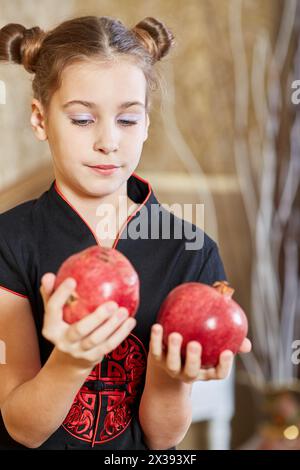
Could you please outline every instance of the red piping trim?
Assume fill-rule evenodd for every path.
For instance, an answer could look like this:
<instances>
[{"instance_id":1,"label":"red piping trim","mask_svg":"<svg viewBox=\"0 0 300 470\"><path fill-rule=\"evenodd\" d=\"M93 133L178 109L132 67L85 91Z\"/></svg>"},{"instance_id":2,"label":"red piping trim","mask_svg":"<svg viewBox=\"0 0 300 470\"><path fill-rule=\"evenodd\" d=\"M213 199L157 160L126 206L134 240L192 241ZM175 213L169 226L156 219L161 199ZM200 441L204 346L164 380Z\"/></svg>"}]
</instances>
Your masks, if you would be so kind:
<instances>
[{"instance_id":1,"label":"red piping trim","mask_svg":"<svg viewBox=\"0 0 300 470\"><path fill-rule=\"evenodd\" d=\"M152 192L152 190L151 186L148 181L147 181L135 173L131 174L144 183L147 184L149 192L145 199L140 205L127 219L124 223L119 232L114 243L112 248L115 248L120 239L121 236L123 231L130 221L141 208L145 205L149 198ZM97 237L95 233L88 223L86 221L79 213L75 208L67 199L63 194L61 190L58 188L56 180L55 179L54 186L54 187L56 191L59 195L71 208L81 219L85 224L93 235L94 238L97 244L97 245L101 247L101 244L98 242Z\"/></svg>"},{"instance_id":2,"label":"red piping trim","mask_svg":"<svg viewBox=\"0 0 300 470\"><path fill-rule=\"evenodd\" d=\"M21 294L17 292L11 290L5 287L0 285L0 288L9 292L16 295L21 297L24 298L28 298L28 296Z\"/></svg>"},{"instance_id":3,"label":"red piping trim","mask_svg":"<svg viewBox=\"0 0 300 470\"><path fill-rule=\"evenodd\" d=\"M145 180L135 173L133 173L133 176L140 180L148 185L148 191L149 191L147 196L143 202L127 219L124 223L119 232L113 245L113 248L115 248L120 239L121 236L123 231L130 221L135 215L146 203L150 197L151 193L152 193L152 189L148 181Z\"/></svg>"},{"instance_id":4,"label":"red piping trim","mask_svg":"<svg viewBox=\"0 0 300 470\"><path fill-rule=\"evenodd\" d=\"M55 189L57 192L61 197L72 209L81 219L89 229L93 235L95 239L96 243L97 242L97 238L93 230L85 220L79 213L75 208L67 199L63 194L59 188L58 188L56 180L54 185Z\"/></svg>"}]
</instances>

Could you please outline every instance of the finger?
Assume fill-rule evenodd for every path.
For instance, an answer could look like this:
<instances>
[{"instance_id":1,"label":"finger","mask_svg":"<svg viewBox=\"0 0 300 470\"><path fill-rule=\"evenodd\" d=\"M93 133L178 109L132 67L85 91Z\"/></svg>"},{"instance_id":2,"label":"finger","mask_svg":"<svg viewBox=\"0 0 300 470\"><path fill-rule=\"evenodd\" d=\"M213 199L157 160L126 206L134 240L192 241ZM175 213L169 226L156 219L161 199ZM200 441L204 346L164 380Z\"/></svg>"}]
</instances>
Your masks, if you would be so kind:
<instances>
[{"instance_id":1,"label":"finger","mask_svg":"<svg viewBox=\"0 0 300 470\"><path fill-rule=\"evenodd\" d=\"M54 286L56 277L54 273L52 273L48 272L43 275L41 279L41 283L40 290L44 303L47 303L49 298L54 290Z\"/></svg>"},{"instance_id":2,"label":"finger","mask_svg":"<svg viewBox=\"0 0 300 470\"><path fill-rule=\"evenodd\" d=\"M67 279L63 281L50 297L48 303L48 311L51 315L54 321L62 321L62 310L64 305L68 299L74 291L76 287L76 283L75 279L71 278L67 278Z\"/></svg>"},{"instance_id":3,"label":"finger","mask_svg":"<svg viewBox=\"0 0 300 470\"><path fill-rule=\"evenodd\" d=\"M132 317L130 317L124 322L120 325L118 329L114 331L112 335L105 341L104 346L103 345L99 348L105 353L103 354L107 354L114 350L117 347L125 340L136 325L136 319Z\"/></svg>"},{"instance_id":4,"label":"finger","mask_svg":"<svg viewBox=\"0 0 300 470\"><path fill-rule=\"evenodd\" d=\"M242 343L239 350L240 353L247 353L251 351L252 347L251 341L247 338L245 338Z\"/></svg>"},{"instance_id":5,"label":"finger","mask_svg":"<svg viewBox=\"0 0 300 470\"><path fill-rule=\"evenodd\" d=\"M163 329L162 325L158 324L154 324L151 329L151 334L149 348L149 352L153 355L156 360L161 360L163 353Z\"/></svg>"},{"instance_id":6,"label":"finger","mask_svg":"<svg viewBox=\"0 0 300 470\"><path fill-rule=\"evenodd\" d=\"M127 319L129 314L127 308L121 307L104 323L93 332L81 341L81 348L84 350L89 350L106 341L120 325L122 323Z\"/></svg>"},{"instance_id":7,"label":"finger","mask_svg":"<svg viewBox=\"0 0 300 470\"><path fill-rule=\"evenodd\" d=\"M233 355L232 351L228 350L224 350L220 355L219 362L216 368L216 378L219 379L225 379L230 373L232 367L234 355Z\"/></svg>"},{"instance_id":8,"label":"finger","mask_svg":"<svg viewBox=\"0 0 300 470\"><path fill-rule=\"evenodd\" d=\"M187 381L191 381L196 380L198 376L201 363L201 355L202 349L201 344L195 341L192 341L187 344L186 359L183 374Z\"/></svg>"},{"instance_id":9,"label":"finger","mask_svg":"<svg viewBox=\"0 0 300 470\"><path fill-rule=\"evenodd\" d=\"M180 373L181 369L181 346L183 338L179 333L174 333L169 334L168 341L168 349L166 359L166 364L168 371L171 375L176 375Z\"/></svg>"},{"instance_id":10,"label":"finger","mask_svg":"<svg viewBox=\"0 0 300 470\"><path fill-rule=\"evenodd\" d=\"M216 368L210 368L206 369L201 369L197 380L206 381L212 380L216 380L217 379Z\"/></svg>"},{"instance_id":11,"label":"finger","mask_svg":"<svg viewBox=\"0 0 300 470\"><path fill-rule=\"evenodd\" d=\"M113 301L109 301L101 305L91 314L86 316L69 327L66 332L66 339L71 342L76 342L81 340L92 333L96 329L100 326L117 311L118 307L117 303Z\"/></svg>"}]
</instances>

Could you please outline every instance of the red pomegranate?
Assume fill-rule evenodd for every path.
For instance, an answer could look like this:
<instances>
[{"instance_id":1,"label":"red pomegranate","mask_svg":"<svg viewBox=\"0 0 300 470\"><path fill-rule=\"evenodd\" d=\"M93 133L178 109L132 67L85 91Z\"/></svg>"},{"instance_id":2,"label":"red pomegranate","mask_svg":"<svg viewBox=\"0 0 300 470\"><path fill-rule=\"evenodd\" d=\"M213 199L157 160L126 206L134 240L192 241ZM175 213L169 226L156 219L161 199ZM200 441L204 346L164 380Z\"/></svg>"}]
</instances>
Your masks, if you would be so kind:
<instances>
[{"instance_id":1,"label":"red pomegranate","mask_svg":"<svg viewBox=\"0 0 300 470\"><path fill-rule=\"evenodd\" d=\"M170 333L177 332L183 336L181 351L183 360L186 354L186 346L189 341L198 341L202 346L202 354L201 359L202 367L213 367L218 364L220 352L230 349L236 355L243 340L246 336L248 329L248 322L245 314L239 305L231 298L234 291L226 281L215 283L211 286L196 282L184 283L173 289L168 295L161 306L158 316L157 322L161 324L164 330L163 339L164 348L167 348L167 340Z\"/></svg>"},{"instance_id":2,"label":"red pomegranate","mask_svg":"<svg viewBox=\"0 0 300 470\"><path fill-rule=\"evenodd\" d=\"M63 319L68 323L74 323L92 312L103 303L109 301L114 301L121 307L127 307L130 316L134 316L137 310L139 303L139 278L137 273L128 259L116 249L102 247L95 245L71 256L63 262L57 273L55 285L55 290L66 278L71 277L75 279L77 283L76 288L63 309Z\"/></svg>"}]
</instances>

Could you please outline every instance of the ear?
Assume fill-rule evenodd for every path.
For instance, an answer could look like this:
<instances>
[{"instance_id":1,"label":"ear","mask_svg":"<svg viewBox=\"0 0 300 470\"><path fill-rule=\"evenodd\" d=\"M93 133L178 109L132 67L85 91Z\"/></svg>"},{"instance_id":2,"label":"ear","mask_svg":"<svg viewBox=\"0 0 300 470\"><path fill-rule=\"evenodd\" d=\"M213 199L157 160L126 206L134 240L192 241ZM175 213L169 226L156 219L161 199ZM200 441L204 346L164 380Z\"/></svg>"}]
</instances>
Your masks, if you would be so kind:
<instances>
[{"instance_id":1,"label":"ear","mask_svg":"<svg viewBox=\"0 0 300 470\"><path fill-rule=\"evenodd\" d=\"M148 136L148 129L150 124L150 120L149 115L150 114L146 113L146 118L145 133L143 142L145 142L147 140Z\"/></svg>"},{"instance_id":2,"label":"ear","mask_svg":"<svg viewBox=\"0 0 300 470\"><path fill-rule=\"evenodd\" d=\"M46 129L46 122L45 115L42 104L41 105L40 101L34 98L31 104L32 110L31 119L30 117L31 126L38 140L43 141L47 140L48 139Z\"/></svg>"}]
</instances>

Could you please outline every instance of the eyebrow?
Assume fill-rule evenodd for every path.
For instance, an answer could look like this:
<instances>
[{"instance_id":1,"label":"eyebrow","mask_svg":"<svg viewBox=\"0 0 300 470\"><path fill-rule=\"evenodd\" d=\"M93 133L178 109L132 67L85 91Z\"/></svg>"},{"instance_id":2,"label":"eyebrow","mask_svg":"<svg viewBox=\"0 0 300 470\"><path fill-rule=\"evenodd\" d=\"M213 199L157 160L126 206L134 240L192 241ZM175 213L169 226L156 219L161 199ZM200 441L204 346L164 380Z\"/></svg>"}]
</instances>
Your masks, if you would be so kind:
<instances>
[{"instance_id":1,"label":"eyebrow","mask_svg":"<svg viewBox=\"0 0 300 470\"><path fill-rule=\"evenodd\" d=\"M92 102L80 100L73 100L68 102L67 102L62 106L64 110L65 109L75 104L80 104L86 107L91 108L96 108L97 106L97 104ZM138 105L143 107L144 109L145 107L145 106L142 102L136 101L128 101L119 105L119 109L125 109L130 107L134 105Z\"/></svg>"}]
</instances>

